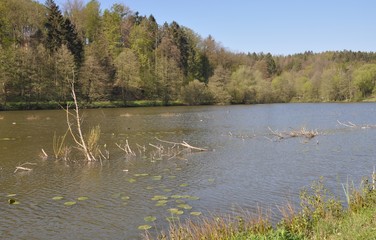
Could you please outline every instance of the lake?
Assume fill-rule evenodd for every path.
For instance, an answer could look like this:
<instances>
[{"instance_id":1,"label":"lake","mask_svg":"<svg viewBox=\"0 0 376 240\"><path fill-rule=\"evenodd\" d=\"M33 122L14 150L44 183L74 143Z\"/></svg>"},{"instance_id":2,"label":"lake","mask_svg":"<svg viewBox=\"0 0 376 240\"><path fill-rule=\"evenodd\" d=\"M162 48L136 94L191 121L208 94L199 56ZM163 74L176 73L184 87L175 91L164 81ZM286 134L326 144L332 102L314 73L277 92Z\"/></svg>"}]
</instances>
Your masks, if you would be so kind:
<instances>
[{"instance_id":1,"label":"lake","mask_svg":"<svg viewBox=\"0 0 376 240\"><path fill-rule=\"evenodd\" d=\"M282 206L288 201L298 205L300 190L323 176L326 184L331 191L343 197L342 184L352 179L357 187L363 176L370 176L375 165L376 147L376 128L362 128L361 126L376 124L376 103L348 103L344 104L281 104L259 105L102 109L83 110L85 128L101 125L101 142L110 151L110 159L99 163L84 164L71 161L56 161L51 157L47 160L40 157L43 148L52 157L52 141L54 134L63 135L67 128L64 110L0 112L0 239L140 239L143 232L138 226L151 225L151 232L166 230L171 216L179 217L181 222L188 218L199 218L193 214L208 216L215 214L237 214L243 211L256 212L258 208L271 209L273 221L279 218L278 206ZM157 156L155 146L164 146L166 151L174 146L160 142L156 139L180 143L184 141L193 146L209 149L204 152L194 151L176 155ZM319 135L311 139L300 137L279 139L270 131L287 132L300 129L317 130ZM137 157L126 157L124 152L115 145L124 145L127 140ZM15 171L16 167L28 162L33 164L22 165L33 171ZM8 199L15 199L17 204L9 204ZM360 127L348 127L353 123ZM68 206L70 201L77 204ZM175 207L179 212L171 212Z\"/></svg>"}]
</instances>

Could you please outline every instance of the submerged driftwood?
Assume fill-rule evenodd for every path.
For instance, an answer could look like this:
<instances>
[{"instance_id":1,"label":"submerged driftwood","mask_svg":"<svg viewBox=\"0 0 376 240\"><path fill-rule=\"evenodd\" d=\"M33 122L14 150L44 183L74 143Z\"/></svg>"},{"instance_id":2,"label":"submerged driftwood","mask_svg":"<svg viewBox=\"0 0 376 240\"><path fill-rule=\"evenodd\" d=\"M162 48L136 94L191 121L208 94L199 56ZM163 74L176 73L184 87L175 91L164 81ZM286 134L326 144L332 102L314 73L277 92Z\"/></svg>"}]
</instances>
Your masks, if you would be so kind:
<instances>
[{"instance_id":1,"label":"submerged driftwood","mask_svg":"<svg viewBox=\"0 0 376 240\"><path fill-rule=\"evenodd\" d=\"M270 132L271 132L272 136L277 137L278 140L283 140L283 139L299 137L303 137L307 139L311 139L319 135L319 132L316 130L308 130L304 127L300 128L302 129L294 130L294 129L290 131L280 132L276 130L274 130L269 127L268 128Z\"/></svg>"}]
</instances>

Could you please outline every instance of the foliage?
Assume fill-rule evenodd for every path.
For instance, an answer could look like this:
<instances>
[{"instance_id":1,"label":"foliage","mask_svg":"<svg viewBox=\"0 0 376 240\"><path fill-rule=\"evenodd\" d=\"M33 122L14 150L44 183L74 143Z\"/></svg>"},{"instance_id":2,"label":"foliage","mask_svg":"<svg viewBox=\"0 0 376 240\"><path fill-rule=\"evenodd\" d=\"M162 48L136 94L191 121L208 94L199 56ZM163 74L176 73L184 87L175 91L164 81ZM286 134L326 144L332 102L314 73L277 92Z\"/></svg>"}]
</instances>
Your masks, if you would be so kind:
<instances>
[{"instance_id":1,"label":"foliage","mask_svg":"<svg viewBox=\"0 0 376 240\"><path fill-rule=\"evenodd\" d=\"M270 216L267 212L259 210L255 215L245 214L245 213L240 216L219 216L203 217L194 220L189 220L183 223L179 222L171 223L170 227L168 232L162 232L157 239L229 239L259 240L264 239L292 240L315 239L374 239L376 235L374 230L376 226L374 219L376 211L376 193L368 180L364 180L360 189L351 188L349 198L354 200L347 209L342 207L342 202L335 197L324 185L322 177L319 181L314 181L310 189L302 189L300 197L300 202L301 206L300 211L296 212L291 205L287 205L284 209L281 209L283 217L280 223L273 227L268 220ZM152 237L146 234L145 238L149 239ZM350 206L354 203L356 207Z\"/></svg>"},{"instance_id":2,"label":"foliage","mask_svg":"<svg viewBox=\"0 0 376 240\"><path fill-rule=\"evenodd\" d=\"M190 29L180 25L176 21L159 25L153 16L142 16L122 4L115 4L109 9L101 10L97 0L87 2L66 0L64 15L54 0L47 0L44 6L32 0L10 0L0 2L0 97L2 108L6 108L7 102L44 103L51 101L62 102L72 100L65 82L74 74L77 81L77 97L89 103L95 101L123 101L123 105L127 105L126 101L144 100L157 102L162 101L164 105L177 101L195 104L259 103L302 101L350 101L374 98L376 73L376 53L344 51L314 53L310 51L298 54L283 56L274 56L269 53L234 53L227 50L211 36L203 38ZM191 101L186 93L201 83L205 84L200 93L206 95L202 100ZM74 63L74 72L66 70L72 69Z\"/></svg>"},{"instance_id":3,"label":"foliage","mask_svg":"<svg viewBox=\"0 0 376 240\"><path fill-rule=\"evenodd\" d=\"M184 102L190 105L193 105L208 104L212 103L212 99L211 93L205 84L197 80L194 80L187 85L182 88L181 96Z\"/></svg>"}]
</instances>

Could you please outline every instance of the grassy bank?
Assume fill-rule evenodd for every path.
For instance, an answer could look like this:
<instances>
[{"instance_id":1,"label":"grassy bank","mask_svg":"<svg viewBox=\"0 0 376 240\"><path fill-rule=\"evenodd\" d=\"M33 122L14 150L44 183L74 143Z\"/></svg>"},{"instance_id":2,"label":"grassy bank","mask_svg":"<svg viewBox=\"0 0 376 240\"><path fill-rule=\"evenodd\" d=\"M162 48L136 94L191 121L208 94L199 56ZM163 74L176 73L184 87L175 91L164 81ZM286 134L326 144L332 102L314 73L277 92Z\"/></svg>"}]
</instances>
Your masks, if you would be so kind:
<instances>
[{"instance_id":1,"label":"grassy bank","mask_svg":"<svg viewBox=\"0 0 376 240\"><path fill-rule=\"evenodd\" d=\"M211 239L248 240L255 239L259 240L264 239L287 240L310 239L376 239L376 192L373 188L368 180L364 179L359 189L355 189L352 184L344 186L344 190L347 198L345 203L329 192L325 187L322 178L318 181L313 183L310 189L302 189L300 196L300 209L296 211L292 205L286 205L281 211L283 217L277 225L272 225L267 213L260 212L255 215L244 214L243 216L234 216L201 218L199 221L189 221L182 223L171 225L169 230L160 234L156 239ZM150 236L146 236L145 239L155 239Z\"/></svg>"},{"instance_id":2,"label":"grassy bank","mask_svg":"<svg viewBox=\"0 0 376 240\"><path fill-rule=\"evenodd\" d=\"M133 107L142 107L165 106L183 106L190 105L181 101L171 101L166 105L163 101L157 100L135 100L133 101L128 101L125 103L122 101L102 101L87 103L89 102L79 102L79 106L81 109L85 108L89 109L102 108L110 108ZM0 111L28 110L42 110L61 109L61 106L65 107L68 104L74 103L70 101L66 102L57 102L51 101L53 102L8 102L5 106L0 104ZM376 98L368 98L363 100L351 101L353 102L376 102ZM318 101L304 102L294 99L290 103L321 103ZM350 101L337 101L333 103L349 103Z\"/></svg>"},{"instance_id":3,"label":"grassy bank","mask_svg":"<svg viewBox=\"0 0 376 240\"><path fill-rule=\"evenodd\" d=\"M164 106L180 106L185 105L179 101L175 101L171 102L167 105L161 101L141 100L137 100L135 101L127 101L126 105L123 101L109 101L93 102L89 103L85 102L80 102L78 106L82 109L87 108L93 109L98 108L109 108L132 107L141 107ZM44 110L61 109L62 105L64 108L68 104L72 105L74 102L9 102L4 106L0 104L0 110L8 111L21 110Z\"/></svg>"}]
</instances>

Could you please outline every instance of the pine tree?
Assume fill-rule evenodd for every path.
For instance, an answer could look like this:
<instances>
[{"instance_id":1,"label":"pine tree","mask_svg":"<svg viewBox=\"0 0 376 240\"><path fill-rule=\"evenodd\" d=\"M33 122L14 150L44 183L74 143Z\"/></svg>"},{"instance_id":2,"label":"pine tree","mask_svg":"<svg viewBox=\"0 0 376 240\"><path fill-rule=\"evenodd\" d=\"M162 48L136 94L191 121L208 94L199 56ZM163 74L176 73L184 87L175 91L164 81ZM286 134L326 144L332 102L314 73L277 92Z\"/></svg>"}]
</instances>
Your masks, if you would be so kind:
<instances>
[{"instance_id":1,"label":"pine tree","mask_svg":"<svg viewBox=\"0 0 376 240\"><path fill-rule=\"evenodd\" d=\"M53 0L47 0L45 4L48 10L47 18L46 21L45 26L47 33L46 39L45 42L46 48L50 50L52 52L56 52L61 46L63 42L64 36L64 18L59 8L55 3Z\"/></svg>"},{"instance_id":2,"label":"pine tree","mask_svg":"<svg viewBox=\"0 0 376 240\"><path fill-rule=\"evenodd\" d=\"M74 56L76 66L80 66L82 62L83 58L83 43L79 38L78 34L74 25L69 18L64 18L61 12L58 7L53 0L46 0L46 6L48 10L47 21L46 19L45 27L47 31L46 42L45 41L46 48L52 52L56 52L63 44L66 45L69 50Z\"/></svg>"}]
</instances>

